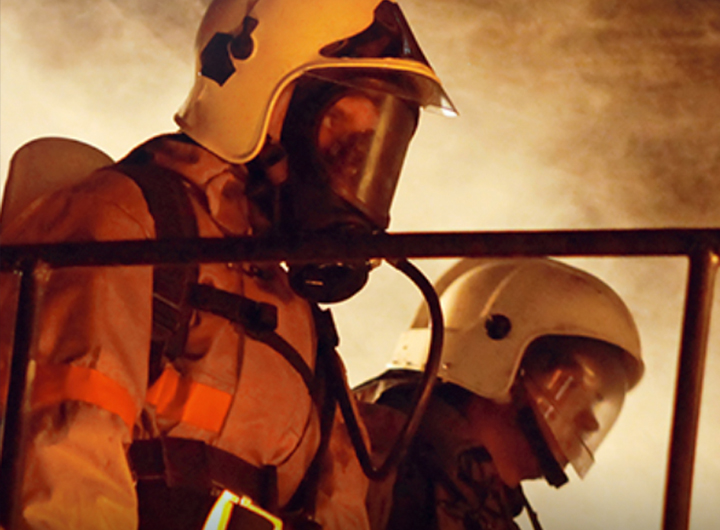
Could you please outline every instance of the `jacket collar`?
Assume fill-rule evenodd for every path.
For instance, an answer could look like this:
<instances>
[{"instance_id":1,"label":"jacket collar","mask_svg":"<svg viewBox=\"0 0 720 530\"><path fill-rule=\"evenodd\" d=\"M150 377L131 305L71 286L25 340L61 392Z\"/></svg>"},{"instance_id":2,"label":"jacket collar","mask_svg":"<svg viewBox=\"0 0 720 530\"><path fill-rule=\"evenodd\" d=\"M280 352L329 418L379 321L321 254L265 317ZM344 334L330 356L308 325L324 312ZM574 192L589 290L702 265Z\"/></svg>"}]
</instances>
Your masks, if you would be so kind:
<instances>
[{"instance_id":1,"label":"jacket collar","mask_svg":"<svg viewBox=\"0 0 720 530\"><path fill-rule=\"evenodd\" d=\"M184 134L179 133L155 137L145 144L145 149L151 156L155 164L173 171L179 174L192 185L192 189L217 225L228 235L250 235L266 225L267 221L259 217L254 208L249 202L246 193L247 171L244 166L229 163L193 141Z\"/></svg>"}]
</instances>

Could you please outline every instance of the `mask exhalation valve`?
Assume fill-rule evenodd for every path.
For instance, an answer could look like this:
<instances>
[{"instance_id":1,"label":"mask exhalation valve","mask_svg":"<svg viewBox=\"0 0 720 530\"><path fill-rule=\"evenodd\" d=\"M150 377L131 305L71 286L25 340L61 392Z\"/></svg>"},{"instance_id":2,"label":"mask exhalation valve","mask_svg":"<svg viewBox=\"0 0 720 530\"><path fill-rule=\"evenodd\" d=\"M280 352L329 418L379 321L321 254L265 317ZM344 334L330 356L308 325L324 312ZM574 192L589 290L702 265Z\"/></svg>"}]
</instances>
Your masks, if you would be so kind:
<instances>
[{"instance_id":1,"label":"mask exhalation valve","mask_svg":"<svg viewBox=\"0 0 720 530\"><path fill-rule=\"evenodd\" d=\"M371 265L366 261L353 261L351 262L341 262L297 265L289 265L288 275L291 287L298 295L311 301L321 303L334 303L346 300L361 290L367 282Z\"/></svg>"}]
</instances>

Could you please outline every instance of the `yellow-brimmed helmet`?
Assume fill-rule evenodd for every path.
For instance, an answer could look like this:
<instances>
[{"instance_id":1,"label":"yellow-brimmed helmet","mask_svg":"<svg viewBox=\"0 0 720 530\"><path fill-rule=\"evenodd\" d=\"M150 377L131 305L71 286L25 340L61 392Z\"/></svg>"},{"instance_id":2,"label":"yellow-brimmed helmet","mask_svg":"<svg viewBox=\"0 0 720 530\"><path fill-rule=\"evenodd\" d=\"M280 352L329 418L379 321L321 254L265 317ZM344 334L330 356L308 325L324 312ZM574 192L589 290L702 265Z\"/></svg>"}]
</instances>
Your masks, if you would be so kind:
<instances>
[{"instance_id":1,"label":"yellow-brimmed helmet","mask_svg":"<svg viewBox=\"0 0 720 530\"><path fill-rule=\"evenodd\" d=\"M444 381L452 382L478 395L500 402L509 402L510 391L524 354L531 343L542 336L572 336L596 339L616 346L625 352L631 386L637 383L643 371L639 335L632 315L620 297L606 284L597 278L574 267L549 259L510 259L486 262L465 272L453 281L440 296L445 318L445 340L439 377ZM389 368L423 370L430 330L422 323L402 334Z\"/></svg>"},{"instance_id":2,"label":"yellow-brimmed helmet","mask_svg":"<svg viewBox=\"0 0 720 530\"><path fill-rule=\"evenodd\" d=\"M273 108L284 89L303 75L312 75L341 83L363 72L371 76L386 74L404 80L390 84L401 97L412 98L422 106L436 106L453 115L455 111L440 82L419 47L398 5L391 0L215 0L209 7L199 29L196 42L197 74L191 94L175 118L181 130L196 141L225 160L235 163L244 163L255 157L263 146Z\"/></svg>"}]
</instances>

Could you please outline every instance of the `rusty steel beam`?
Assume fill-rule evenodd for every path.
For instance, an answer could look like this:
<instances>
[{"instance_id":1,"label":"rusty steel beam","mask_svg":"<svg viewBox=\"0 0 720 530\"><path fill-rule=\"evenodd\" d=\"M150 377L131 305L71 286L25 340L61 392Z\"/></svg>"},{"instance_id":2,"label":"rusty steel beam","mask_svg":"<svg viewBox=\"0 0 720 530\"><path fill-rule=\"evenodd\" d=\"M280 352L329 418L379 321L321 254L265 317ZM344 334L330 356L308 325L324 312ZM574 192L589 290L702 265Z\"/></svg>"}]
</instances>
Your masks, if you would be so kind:
<instances>
[{"instance_id":1,"label":"rusty steel beam","mask_svg":"<svg viewBox=\"0 0 720 530\"><path fill-rule=\"evenodd\" d=\"M378 258L426 258L528 256L673 256L690 255L698 248L720 249L720 229L648 229L644 230L608 230L524 232L446 232L381 234L351 237L314 236L300 239L222 238L166 241L130 241L0 246L0 271L14 270L22 260L44 261L52 267L92 265L143 265L164 263L227 262L247 261L260 262L291 261L295 263L347 259Z\"/></svg>"}]
</instances>

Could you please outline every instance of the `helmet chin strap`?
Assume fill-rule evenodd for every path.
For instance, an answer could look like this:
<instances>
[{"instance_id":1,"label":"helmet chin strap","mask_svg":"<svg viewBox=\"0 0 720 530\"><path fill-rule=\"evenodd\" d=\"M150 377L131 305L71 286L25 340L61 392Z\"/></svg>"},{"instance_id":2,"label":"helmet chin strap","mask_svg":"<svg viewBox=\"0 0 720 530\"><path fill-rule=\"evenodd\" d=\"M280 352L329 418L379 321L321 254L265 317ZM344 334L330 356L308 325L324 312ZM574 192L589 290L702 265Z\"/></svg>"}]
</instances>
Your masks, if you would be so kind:
<instances>
[{"instance_id":1,"label":"helmet chin strap","mask_svg":"<svg viewBox=\"0 0 720 530\"><path fill-rule=\"evenodd\" d=\"M525 435L531 448L539 462L540 468L547 482L554 487L558 488L568 482L568 478L564 471L555 458L545 440L531 407L526 405L519 409L517 418L518 425Z\"/></svg>"},{"instance_id":2,"label":"helmet chin strap","mask_svg":"<svg viewBox=\"0 0 720 530\"><path fill-rule=\"evenodd\" d=\"M540 523L537 514L533 509L530 504L521 486L518 484L518 490L520 493L524 507L526 510L531 523L534 530L544 530Z\"/></svg>"}]
</instances>

